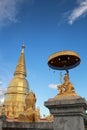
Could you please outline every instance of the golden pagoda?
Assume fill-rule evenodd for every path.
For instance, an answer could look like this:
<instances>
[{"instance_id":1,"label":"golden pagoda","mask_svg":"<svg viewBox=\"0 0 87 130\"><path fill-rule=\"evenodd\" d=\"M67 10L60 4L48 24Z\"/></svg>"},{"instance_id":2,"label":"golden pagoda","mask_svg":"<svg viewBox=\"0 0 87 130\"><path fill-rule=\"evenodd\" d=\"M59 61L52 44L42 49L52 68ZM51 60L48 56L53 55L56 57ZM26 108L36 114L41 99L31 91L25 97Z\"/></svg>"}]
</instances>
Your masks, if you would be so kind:
<instances>
[{"instance_id":1,"label":"golden pagoda","mask_svg":"<svg viewBox=\"0 0 87 130\"><path fill-rule=\"evenodd\" d=\"M5 94L5 98L4 102L5 108L5 114L7 118L18 118L18 114L19 116L20 112L23 112L25 108L25 99L29 92L29 88L28 81L26 79L26 67L25 63L24 50L25 46L23 45L22 44L22 49L20 57L18 61L18 63L15 70L13 79L10 82L6 93Z\"/></svg>"}]
</instances>

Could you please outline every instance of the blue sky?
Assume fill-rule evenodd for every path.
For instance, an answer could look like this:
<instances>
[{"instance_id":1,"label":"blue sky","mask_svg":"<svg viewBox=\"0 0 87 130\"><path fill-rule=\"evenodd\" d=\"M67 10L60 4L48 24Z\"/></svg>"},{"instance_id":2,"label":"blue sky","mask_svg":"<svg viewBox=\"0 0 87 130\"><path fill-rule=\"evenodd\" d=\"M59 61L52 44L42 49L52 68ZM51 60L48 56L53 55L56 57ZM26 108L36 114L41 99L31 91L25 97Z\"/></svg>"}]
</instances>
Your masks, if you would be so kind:
<instances>
[{"instance_id":1,"label":"blue sky","mask_svg":"<svg viewBox=\"0 0 87 130\"><path fill-rule=\"evenodd\" d=\"M30 90L31 90L36 93L37 101L36 106L39 106L40 108L41 115L46 114L48 114L48 109L44 107L44 101L46 101L50 98L51 98L55 97L58 92L56 88L55 89L56 84L60 84L60 71L55 71L51 69L49 71L49 68L47 64L48 57L53 53L64 50L71 50L76 52L80 55L81 61L80 65L74 69L70 70L70 79L71 81L74 85L75 89L78 94L79 95L86 98L87 100L87 74L86 70L87 64L87 0L74 0L76 1L70 0L4 0L0 0L0 97L2 101L3 95L3 94L6 90L10 81L13 77L13 74L18 61L19 55L20 57L22 43L24 43L26 47L25 50L25 55L27 74L27 79L29 83ZM66 72L62 71L62 75Z\"/></svg>"}]
</instances>

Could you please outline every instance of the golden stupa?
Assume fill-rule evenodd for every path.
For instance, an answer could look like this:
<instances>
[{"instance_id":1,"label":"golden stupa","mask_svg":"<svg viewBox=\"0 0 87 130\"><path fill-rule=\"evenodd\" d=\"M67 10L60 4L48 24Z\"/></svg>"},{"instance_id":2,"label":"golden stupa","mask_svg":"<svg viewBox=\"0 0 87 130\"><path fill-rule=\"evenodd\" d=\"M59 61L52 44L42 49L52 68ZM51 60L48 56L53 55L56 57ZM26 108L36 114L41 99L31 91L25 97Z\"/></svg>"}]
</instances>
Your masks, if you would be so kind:
<instances>
[{"instance_id":1,"label":"golden stupa","mask_svg":"<svg viewBox=\"0 0 87 130\"><path fill-rule=\"evenodd\" d=\"M28 81L26 79L26 67L25 62L24 51L24 47L25 49L24 45L22 45L22 49L20 57L18 61L18 63L15 70L13 79L11 80L6 93L5 94L5 98L4 102L5 108L5 113L6 117L11 118L18 118L18 115L21 113L19 112L23 112L25 108L25 99L26 97L29 93L29 88Z\"/></svg>"}]
</instances>

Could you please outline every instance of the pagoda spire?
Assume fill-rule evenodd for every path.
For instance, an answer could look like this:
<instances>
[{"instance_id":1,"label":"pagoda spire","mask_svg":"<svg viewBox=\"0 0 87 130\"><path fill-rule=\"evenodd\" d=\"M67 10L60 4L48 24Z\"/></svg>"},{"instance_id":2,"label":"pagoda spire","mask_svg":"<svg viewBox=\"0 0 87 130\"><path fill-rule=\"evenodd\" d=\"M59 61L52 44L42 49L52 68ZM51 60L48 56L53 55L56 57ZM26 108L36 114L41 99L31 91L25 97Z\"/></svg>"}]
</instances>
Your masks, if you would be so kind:
<instances>
[{"instance_id":1,"label":"pagoda spire","mask_svg":"<svg viewBox=\"0 0 87 130\"><path fill-rule=\"evenodd\" d=\"M4 102L6 110L6 116L9 118L18 118L20 112L23 112L25 107L25 99L29 92L29 87L28 82L26 78L26 68L25 61L24 50L25 46L23 45L22 44L22 48L20 56L15 70L13 79L11 80L7 89L7 92L5 94L5 98Z\"/></svg>"},{"instance_id":2,"label":"pagoda spire","mask_svg":"<svg viewBox=\"0 0 87 130\"><path fill-rule=\"evenodd\" d=\"M25 47L23 43L22 48L22 50L19 58L18 63L15 70L14 75L15 76L22 77L26 77L26 67L25 62L24 49Z\"/></svg>"}]
</instances>

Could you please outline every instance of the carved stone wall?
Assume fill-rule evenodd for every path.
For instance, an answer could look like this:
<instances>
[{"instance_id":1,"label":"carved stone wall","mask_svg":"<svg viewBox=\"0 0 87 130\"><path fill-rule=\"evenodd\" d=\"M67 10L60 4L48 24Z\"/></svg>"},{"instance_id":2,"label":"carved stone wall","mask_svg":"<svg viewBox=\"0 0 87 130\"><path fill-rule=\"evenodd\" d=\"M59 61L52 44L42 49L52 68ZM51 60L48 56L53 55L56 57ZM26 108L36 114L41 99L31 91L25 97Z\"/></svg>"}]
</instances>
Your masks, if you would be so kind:
<instances>
[{"instance_id":1,"label":"carved stone wall","mask_svg":"<svg viewBox=\"0 0 87 130\"><path fill-rule=\"evenodd\" d=\"M22 122L3 122L2 126L2 130L53 130L53 123L49 122L36 122L38 123L34 122L36 123Z\"/></svg>"},{"instance_id":2,"label":"carved stone wall","mask_svg":"<svg viewBox=\"0 0 87 130\"><path fill-rule=\"evenodd\" d=\"M0 126L0 130L53 130L53 123L49 122L45 122L31 123L17 122L4 122L2 125L2 129ZM85 126L85 130L87 130L87 126ZM1 127L1 123L0 125Z\"/></svg>"}]
</instances>

